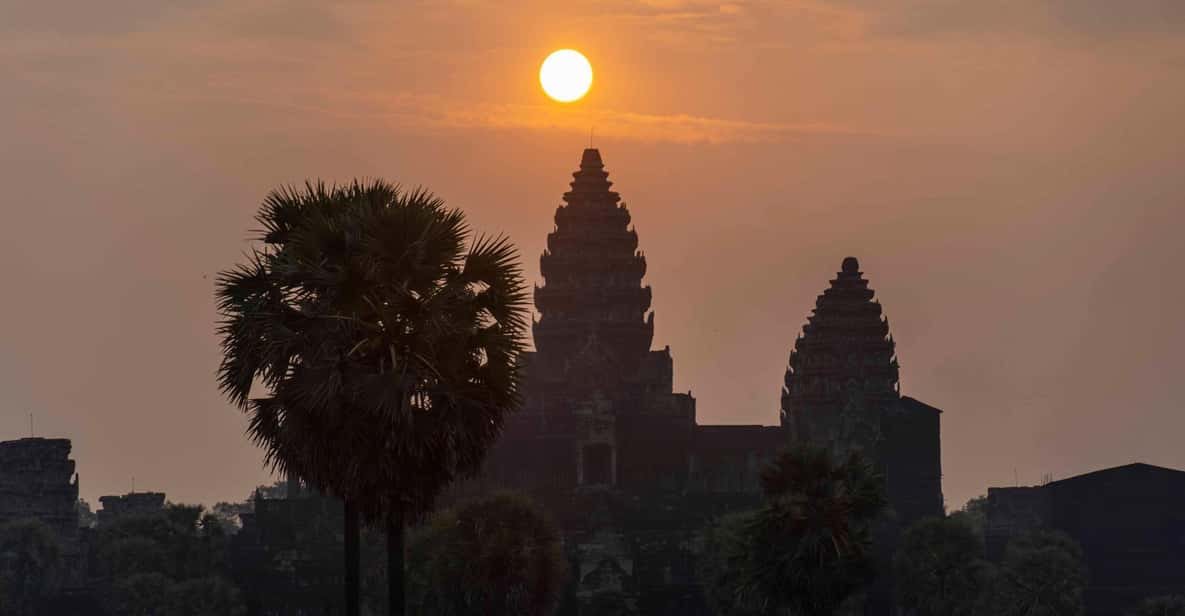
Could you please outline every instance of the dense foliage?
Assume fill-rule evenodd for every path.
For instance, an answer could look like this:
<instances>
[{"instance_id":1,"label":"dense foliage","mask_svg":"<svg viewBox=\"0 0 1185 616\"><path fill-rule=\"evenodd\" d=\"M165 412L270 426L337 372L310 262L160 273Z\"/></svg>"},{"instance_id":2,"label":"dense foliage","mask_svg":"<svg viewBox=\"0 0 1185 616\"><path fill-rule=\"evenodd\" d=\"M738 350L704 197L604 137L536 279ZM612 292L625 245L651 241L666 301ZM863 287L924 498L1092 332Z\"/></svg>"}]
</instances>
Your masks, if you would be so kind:
<instances>
[{"instance_id":1,"label":"dense foliage","mask_svg":"<svg viewBox=\"0 0 1185 616\"><path fill-rule=\"evenodd\" d=\"M712 578L708 583L715 606L722 614L769 614L790 613L805 616L831 616L871 581L873 574L871 547L871 526L887 505L882 479L862 456L854 452L838 460L829 451L808 446L782 451L763 471L761 479L766 504L746 517L733 519L713 534L723 558L712 568Z\"/></svg>"},{"instance_id":2,"label":"dense foliage","mask_svg":"<svg viewBox=\"0 0 1185 616\"><path fill-rule=\"evenodd\" d=\"M992 567L983 558L983 546L976 532L962 515L922 520L911 527L903 534L893 563L899 604L918 616L973 616L979 612L984 590L991 579Z\"/></svg>"},{"instance_id":3,"label":"dense foliage","mask_svg":"<svg viewBox=\"0 0 1185 616\"><path fill-rule=\"evenodd\" d=\"M725 515L702 532L702 555L697 564L697 576L701 582L705 600L714 613L724 616L758 616L761 611L740 593L743 572L732 564L744 562L747 549L745 530L755 516L750 511Z\"/></svg>"},{"instance_id":4,"label":"dense foliage","mask_svg":"<svg viewBox=\"0 0 1185 616\"><path fill-rule=\"evenodd\" d=\"M1128 613L1128 616L1185 616L1185 595L1175 595L1171 596L1155 597L1141 602L1140 605Z\"/></svg>"},{"instance_id":5,"label":"dense foliage","mask_svg":"<svg viewBox=\"0 0 1185 616\"><path fill-rule=\"evenodd\" d=\"M61 548L51 529L42 522L35 520L17 520L0 526L0 614L15 616L33 616L41 613L39 607L56 589L60 581L61 569Z\"/></svg>"},{"instance_id":6,"label":"dense foliage","mask_svg":"<svg viewBox=\"0 0 1185 616\"><path fill-rule=\"evenodd\" d=\"M988 592L986 613L1001 616L1076 616L1083 613L1083 594L1087 579L1082 550L1071 538L1059 532L1039 531L1012 540L1007 547L1004 556Z\"/></svg>"},{"instance_id":7,"label":"dense foliage","mask_svg":"<svg viewBox=\"0 0 1185 616\"><path fill-rule=\"evenodd\" d=\"M93 573L98 581L100 599L111 614L164 616L212 616L216 614L235 616L244 612L239 590L229 581L227 553L229 534L221 521L198 506L169 505L159 513L125 516L98 527L94 543L96 569Z\"/></svg>"},{"instance_id":8,"label":"dense foliage","mask_svg":"<svg viewBox=\"0 0 1185 616\"><path fill-rule=\"evenodd\" d=\"M488 616L542 616L553 612L561 597L566 581L567 563L562 548L559 531L552 519L531 500L521 495L503 493L466 503L438 514L412 536L409 552L409 566L412 581L411 602L422 613L449 615L482 614Z\"/></svg>"}]
</instances>

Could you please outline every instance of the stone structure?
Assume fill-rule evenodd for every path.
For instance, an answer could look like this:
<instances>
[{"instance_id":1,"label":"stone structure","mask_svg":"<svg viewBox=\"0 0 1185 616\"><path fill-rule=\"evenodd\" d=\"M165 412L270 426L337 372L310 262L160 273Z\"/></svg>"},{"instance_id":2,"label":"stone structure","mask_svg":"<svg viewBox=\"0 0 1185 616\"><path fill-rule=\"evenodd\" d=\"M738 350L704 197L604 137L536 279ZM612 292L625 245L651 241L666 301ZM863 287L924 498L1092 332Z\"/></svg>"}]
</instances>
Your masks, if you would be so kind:
<instances>
[{"instance_id":1,"label":"stone structure","mask_svg":"<svg viewBox=\"0 0 1185 616\"><path fill-rule=\"evenodd\" d=\"M110 495L100 497L101 509L97 512L98 522L100 526L110 523L122 517L137 515L149 515L161 512L165 504L166 494L158 492L133 492L122 495Z\"/></svg>"},{"instance_id":2,"label":"stone structure","mask_svg":"<svg viewBox=\"0 0 1185 616\"><path fill-rule=\"evenodd\" d=\"M758 503L758 473L763 461L785 442L780 428L771 426L699 426L692 394L673 392L673 360L669 347L652 351L654 315L650 310L651 289L641 283L647 267L627 207L612 190L598 150L588 148L555 216L555 226L540 262L544 285L535 288L535 304L541 316L533 327L535 351L523 357L526 384L524 408L511 418L486 467L486 483L523 489L542 501L558 518L577 571L575 595L580 606L615 605L648 614L694 614L702 609L690 547L696 533L715 515ZM579 609L569 604L564 610L571 614Z\"/></svg>"},{"instance_id":3,"label":"stone structure","mask_svg":"<svg viewBox=\"0 0 1185 616\"><path fill-rule=\"evenodd\" d=\"M885 475L889 499L900 521L906 525L923 517L943 515L939 422L941 411L899 393L899 367L888 323L855 257L844 258L840 271L820 297L791 353L782 394L782 424L792 441L824 446L839 454L856 449L877 463Z\"/></svg>"},{"instance_id":4,"label":"stone structure","mask_svg":"<svg viewBox=\"0 0 1185 616\"><path fill-rule=\"evenodd\" d=\"M25 518L38 519L51 527L64 544L76 544L79 532L77 507L79 488L74 461L69 457L72 447L71 441L67 439L24 438L19 440L0 442L0 523Z\"/></svg>"},{"instance_id":5,"label":"stone structure","mask_svg":"<svg viewBox=\"0 0 1185 616\"><path fill-rule=\"evenodd\" d=\"M68 594L82 585L84 568L82 532L80 528L78 509L79 481L74 460L69 458L73 443L68 439L24 438L19 440L0 442L0 523L23 519L37 519L50 527L59 541L61 549L64 577L61 581Z\"/></svg>"},{"instance_id":6,"label":"stone structure","mask_svg":"<svg viewBox=\"0 0 1185 616\"><path fill-rule=\"evenodd\" d=\"M1146 597L1178 593L1185 588L1185 472L1138 463L1098 471L1034 487L989 488L985 527L985 546L989 559L998 560L1010 539L1037 529L1052 529L1066 533L1083 547L1089 581L1085 597L1087 614L1093 616L1120 615Z\"/></svg>"},{"instance_id":7,"label":"stone structure","mask_svg":"<svg viewBox=\"0 0 1185 616\"><path fill-rule=\"evenodd\" d=\"M510 418L487 463L480 489L502 486L525 490L543 502L561 524L576 576L573 598L562 613L598 613L609 608L647 614L699 614L706 610L695 574L696 538L705 525L720 515L760 504L759 470L777 450L795 440L866 450L886 472L891 500L902 520L943 514L938 439L939 410L899 394L893 343L855 259L848 259L832 288L824 293L791 358L781 426L698 425L692 394L673 392L673 360L669 347L653 351L654 314L650 312L651 289L642 283L647 268L628 209L612 189L598 150L588 148L555 216L555 226L540 261L544 284L533 292L539 317L533 328L535 351L524 355L525 399L523 409Z\"/></svg>"},{"instance_id":8,"label":"stone structure","mask_svg":"<svg viewBox=\"0 0 1185 616\"><path fill-rule=\"evenodd\" d=\"M941 487L940 410L900 394L899 367L887 320L855 257L846 257L829 287L817 297L816 305L791 353L782 391L781 423L790 441L828 448L838 455L857 450L866 456L884 476L890 509L874 530L878 575L865 603L865 614L889 614L892 604L891 562L901 531L920 519L945 514Z\"/></svg>"}]
</instances>

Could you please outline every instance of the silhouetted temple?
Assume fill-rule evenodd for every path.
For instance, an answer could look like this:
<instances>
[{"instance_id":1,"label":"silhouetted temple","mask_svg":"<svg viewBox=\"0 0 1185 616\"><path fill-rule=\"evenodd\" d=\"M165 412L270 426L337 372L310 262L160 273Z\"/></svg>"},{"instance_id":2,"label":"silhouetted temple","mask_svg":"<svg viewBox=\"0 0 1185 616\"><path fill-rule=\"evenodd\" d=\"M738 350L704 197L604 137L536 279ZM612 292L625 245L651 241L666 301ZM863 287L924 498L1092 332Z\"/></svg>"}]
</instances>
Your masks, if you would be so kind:
<instances>
[{"instance_id":1,"label":"silhouetted temple","mask_svg":"<svg viewBox=\"0 0 1185 616\"><path fill-rule=\"evenodd\" d=\"M0 523L24 519L38 519L53 530L60 544L66 568L67 584L76 583L80 567L80 536L78 510L79 485L74 460L69 457L72 447L70 439L23 438L18 440L0 442Z\"/></svg>"},{"instance_id":2,"label":"silhouetted temple","mask_svg":"<svg viewBox=\"0 0 1185 616\"><path fill-rule=\"evenodd\" d=\"M149 515L163 511L165 504L166 494L158 492L134 492L122 495L109 495L100 497L101 508L97 513L98 525L109 524L123 517Z\"/></svg>"},{"instance_id":3,"label":"silhouetted temple","mask_svg":"<svg viewBox=\"0 0 1185 616\"><path fill-rule=\"evenodd\" d=\"M608 181L598 150L588 148L555 216L555 225L540 263L545 284L535 289L535 304L541 316L533 329L535 352L524 356L527 387L524 409L511 420L501 449L513 448L514 456L495 457L494 471L515 485L533 489L568 489L580 486L610 486L630 491L699 489L742 492L755 490L756 454L769 451L781 441L776 428L696 425L695 399L688 393L673 393L673 361L669 348L651 350L655 315L650 311L651 287L641 285L647 262L638 248L638 234L630 225L630 213ZM720 473L727 464L733 465L730 473Z\"/></svg>"},{"instance_id":4,"label":"silhouetted temple","mask_svg":"<svg viewBox=\"0 0 1185 616\"><path fill-rule=\"evenodd\" d=\"M697 425L695 400L690 393L674 393L671 349L651 350L654 327L650 287L641 284L647 268L628 209L611 187L598 150L588 148L555 216L555 226L540 262L544 285L535 288L535 303L540 316L533 329L535 352L524 354L525 398L523 409L511 418L487 465L487 480L526 491L542 501L557 516L576 564L576 596L580 603L609 601L648 614L690 614L700 610L690 544L705 522L716 513L755 504L759 467L784 441L779 427Z\"/></svg>"},{"instance_id":5,"label":"silhouetted temple","mask_svg":"<svg viewBox=\"0 0 1185 616\"><path fill-rule=\"evenodd\" d=\"M1088 582L1085 594L1086 613L1093 616L1107 616L1125 613L1145 598L1180 593L1185 587L1185 472L1146 464L1137 463L1102 470L1032 487L989 488L985 527L985 545L988 557L994 561L1001 557L1009 540L1036 529L1054 529L1065 533L1081 544L1086 562Z\"/></svg>"},{"instance_id":6,"label":"silhouetted temple","mask_svg":"<svg viewBox=\"0 0 1185 616\"><path fill-rule=\"evenodd\" d=\"M791 352L782 390L781 421L790 442L807 443L829 449L839 455L855 449L872 460L884 477L890 508L874 532L879 573L865 603L867 614L889 614L892 603L891 559L901 531L921 518L945 514L941 487L940 410L900 394L899 367L887 320L855 257L846 257L829 287L817 297L816 304Z\"/></svg>"},{"instance_id":7,"label":"silhouetted temple","mask_svg":"<svg viewBox=\"0 0 1185 616\"><path fill-rule=\"evenodd\" d=\"M816 299L816 306L791 352L782 395L782 423L792 441L817 444L839 453L857 449L878 463L885 476L889 499L897 517L905 525L926 516L943 516L939 423L941 411L899 393L899 367L887 320L855 257L847 257L829 287Z\"/></svg>"}]
</instances>

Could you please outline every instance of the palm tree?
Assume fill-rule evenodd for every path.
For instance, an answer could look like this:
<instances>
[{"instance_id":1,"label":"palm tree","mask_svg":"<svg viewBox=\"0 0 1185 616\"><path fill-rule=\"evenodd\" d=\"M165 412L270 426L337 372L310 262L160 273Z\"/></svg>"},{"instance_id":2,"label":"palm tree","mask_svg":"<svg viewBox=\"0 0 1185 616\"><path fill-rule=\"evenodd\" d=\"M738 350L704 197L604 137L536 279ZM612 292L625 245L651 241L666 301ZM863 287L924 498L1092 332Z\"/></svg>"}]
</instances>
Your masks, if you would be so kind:
<instances>
[{"instance_id":1,"label":"palm tree","mask_svg":"<svg viewBox=\"0 0 1185 616\"><path fill-rule=\"evenodd\" d=\"M801 447L781 452L764 470L761 479L766 502L747 522L742 532L747 549L731 565L740 571L739 605L754 606L764 613L789 612L809 616L831 616L849 598L872 580L872 565L870 527L887 503L881 478L860 455L854 452L838 461L825 449Z\"/></svg>"},{"instance_id":2,"label":"palm tree","mask_svg":"<svg viewBox=\"0 0 1185 616\"><path fill-rule=\"evenodd\" d=\"M381 181L329 188L320 183L270 192L258 214L262 245L251 252L246 262L219 275L217 294L224 357L218 372L222 391L249 416L248 434L266 450L265 461L275 472L296 476L346 503L346 614L358 614L358 523L383 524L387 528L391 614L403 614L403 529L406 520L426 513L439 492L454 479L475 473L502 426L505 415L519 404L517 357L524 343L526 294L515 250L505 238L473 238L463 214L424 190L405 191ZM255 385L263 394L251 398Z\"/></svg>"}]
</instances>

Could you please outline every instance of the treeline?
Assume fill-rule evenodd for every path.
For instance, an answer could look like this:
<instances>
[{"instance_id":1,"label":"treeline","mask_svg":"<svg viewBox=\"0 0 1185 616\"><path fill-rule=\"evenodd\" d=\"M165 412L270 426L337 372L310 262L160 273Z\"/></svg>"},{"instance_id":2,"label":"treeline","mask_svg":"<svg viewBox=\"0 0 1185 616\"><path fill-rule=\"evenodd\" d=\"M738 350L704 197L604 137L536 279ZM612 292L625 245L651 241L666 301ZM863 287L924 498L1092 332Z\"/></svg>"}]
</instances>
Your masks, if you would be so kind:
<instances>
[{"instance_id":1,"label":"treeline","mask_svg":"<svg viewBox=\"0 0 1185 616\"><path fill-rule=\"evenodd\" d=\"M247 591L254 581L234 574L230 543L237 528L237 513L251 511L249 502L221 503L209 512L198 506L170 504L157 513L124 516L94 528L85 542L82 556L84 587L67 585L65 551L51 528L36 519L22 520L0 526L0 614L11 616L242 616L248 613ZM556 523L528 497L503 492L440 511L410 533L408 551L408 609L415 614L545 615L555 612L567 583L567 562ZM363 614L382 614L388 601L386 585L385 538L379 529L365 529L363 562L367 564L362 585ZM259 488L274 497L280 497L279 485Z\"/></svg>"},{"instance_id":2,"label":"treeline","mask_svg":"<svg viewBox=\"0 0 1185 616\"><path fill-rule=\"evenodd\" d=\"M704 552L699 561L699 576L711 609L719 616L829 616L839 614L862 614L862 602L873 578L890 572L876 570L869 538L886 514L879 481L856 455L839 464L822 450L801 449L782 453L761 476L766 504L757 510L726 516L704 530ZM1079 616L1085 612L1084 595L1088 579L1082 550L1073 539L1059 532L1040 530L1010 540L998 564L986 560L983 537L983 497L949 516L922 520L904 531L891 564L896 606L907 616ZM1128 616L1185 616L1184 595L1149 598L1131 610Z\"/></svg>"},{"instance_id":3,"label":"treeline","mask_svg":"<svg viewBox=\"0 0 1185 616\"><path fill-rule=\"evenodd\" d=\"M823 616L858 613L870 584L877 575L871 537L886 513L882 481L858 454L838 460L823 450L804 448L782 452L762 473L764 504L756 510L724 516L702 531L696 570L708 609L719 616ZM19 616L57 614L127 616L242 616L248 613L247 595L253 580L234 576L230 547L239 513L251 510L249 502L218 504L209 512L198 506L169 504L158 513L123 516L93 529L84 543L85 597L64 597L65 555L52 530L37 520L15 521L0 527L0 614ZM406 605L409 613L441 615L546 616L571 603L572 569L555 522L530 497L502 492L444 509L413 529L408 538ZM1012 540L998 564L985 560L979 500L946 517L923 520L903 532L892 566L896 604L909 616L1076 616L1084 613L1083 594L1088 578L1080 547L1064 534L1041 531ZM389 603L383 531L365 529L361 612L379 615ZM1185 596L1152 598L1132 610L1129 616L1185 616ZM592 597L581 613L628 614L632 611L623 596ZM280 485L259 488L275 498L283 495Z\"/></svg>"}]
</instances>

